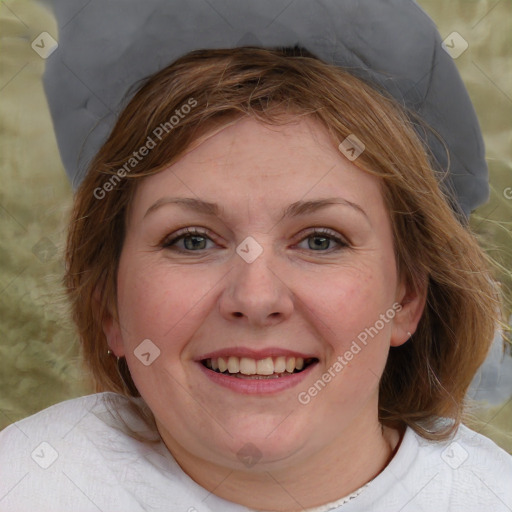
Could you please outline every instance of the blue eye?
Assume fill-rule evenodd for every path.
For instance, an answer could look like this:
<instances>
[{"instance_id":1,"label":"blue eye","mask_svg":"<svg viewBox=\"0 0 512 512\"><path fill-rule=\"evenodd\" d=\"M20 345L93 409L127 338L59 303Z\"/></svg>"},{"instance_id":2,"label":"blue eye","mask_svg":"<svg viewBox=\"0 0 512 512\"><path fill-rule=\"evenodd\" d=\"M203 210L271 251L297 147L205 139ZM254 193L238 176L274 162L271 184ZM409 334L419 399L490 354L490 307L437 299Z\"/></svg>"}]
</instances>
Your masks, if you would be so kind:
<instances>
[{"instance_id":1,"label":"blue eye","mask_svg":"<svg viewBox=\"0 0 512 512\"><path fill-rule=\"evenodd\" d=\"M206 237L206 232L197 230L197 228L187 228L178 232L177 236L171 239L166 239L161 245L162 248L171 248L176 245L176 242L183 240L185 249L179 248L174 249L180 252L196 252L196 249L205 249L203 241L208 240L212 241L207 235ZM179 233L183 233L184 230L186 232L180 235Z\"/></svg>"},{"instance_id":2,"label":"blue eye","mask_svg":"<svg viewBox=\"0 0 512 512\"><path fill-rule=\"evenodd\" d=\"M172 238L167 238L160 244L162 248L173 250L180 252L198 252L208 249L205 245L208 240L214 243L212 239L208 236L206 231L199 230L196 228L185 228L185 230L181 230ZM308 242L308 248L316 252L331 252L348 247L350 245L340 238L335 232L328 229L316 229L305 236L301 241L310 240L318 240L312 244ZM340 247L334 248L329 248L330 242L335 242ZM183 241L183 247L176 246L179 241Z\"/></svg>"},{"instance_id":3,"label":"blue eye","mask_svg":"<svg viewBox=\"0 0 512 512\"><path fill-rule=\"evenodd\" d=\"M343 240L334 232L328 229L318 229L311 232L304 237L301 241L308 240L317 240L314 244L308 243L308 248L316 252L330 252L338 250L345 248L350 245ZM340 247L334 248L330 248L328 247L333 240ZM323 249L329 249L327 250L321 250Z\"/></svg>"}]
</instances>

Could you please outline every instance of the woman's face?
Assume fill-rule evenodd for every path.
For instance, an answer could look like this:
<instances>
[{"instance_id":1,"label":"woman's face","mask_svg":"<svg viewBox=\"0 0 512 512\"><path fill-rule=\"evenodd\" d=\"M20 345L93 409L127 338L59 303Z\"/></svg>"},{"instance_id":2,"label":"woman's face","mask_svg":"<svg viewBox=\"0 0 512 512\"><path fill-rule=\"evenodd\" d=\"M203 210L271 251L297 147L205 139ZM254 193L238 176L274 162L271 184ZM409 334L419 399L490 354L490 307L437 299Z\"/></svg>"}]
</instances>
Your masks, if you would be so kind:
<instances>
[{"instance_id":1,"label":"woman's face","mask_svg":"<svg viewBox=\"0 0 512 512\"><path fill-rule=\"evenodd\" d=\"M140 182L128 216L126 237L120 260L118 278L118 321L106 320L104 327L109 343L118 356L125 356L137 387L155 415L161 435L169 448L230 468L250 467L249 459L260 464L292 464L362 436L377 424L378 386L390 346L403 343L416 328L423 305L398 282L391 227L377 178L358 169L329 141L327 133L316 121L304 119L285 126L267 126L247 117L213 135L167 169ZM200 235L181 237L188 230L200 230ZM215 203L217 211L209 210L202 202ZM329 233L314 234L315 229Z\"/></svg>"}]
</instances>

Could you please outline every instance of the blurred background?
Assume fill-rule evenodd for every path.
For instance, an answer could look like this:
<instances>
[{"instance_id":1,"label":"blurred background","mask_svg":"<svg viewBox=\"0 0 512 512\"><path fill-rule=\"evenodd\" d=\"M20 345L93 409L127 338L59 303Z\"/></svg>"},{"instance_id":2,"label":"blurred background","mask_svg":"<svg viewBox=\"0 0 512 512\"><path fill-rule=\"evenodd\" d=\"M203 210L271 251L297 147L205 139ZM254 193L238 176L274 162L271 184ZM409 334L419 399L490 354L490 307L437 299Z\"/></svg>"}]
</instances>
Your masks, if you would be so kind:
<instances>
[{"instance_id":1,"label":"blurred background","mask_svg":"<svg viewBox=\"0 0 512 512\"><path fill-rule=\"evenodd\" d=\"M30 45L41 32L47 32L58 41L58 30L52 14L43 6L32 0L1 0L0 5L0 402L0 428L58 402L94 392L81 365L78 340L70 319L61 283L64 266L62 255L66 226L72 202L72 190L61 163L41 81L45 62ZM512 2L505 0L419 0L419 4L436 23L443 39L456 30L469 43L468 48L455 62L468 89L482 127L490 172L491 197L488 203L478 209L471 217L471 226L489 252L504 268L497 277L508 295L507 318L512 318L512 236L512 60ZM503 333L497 332L488 360L475 378L468 395L471 405L466 423L512 453L512 359L509 346L503 351Z\"/></svg>"}]
</instances>

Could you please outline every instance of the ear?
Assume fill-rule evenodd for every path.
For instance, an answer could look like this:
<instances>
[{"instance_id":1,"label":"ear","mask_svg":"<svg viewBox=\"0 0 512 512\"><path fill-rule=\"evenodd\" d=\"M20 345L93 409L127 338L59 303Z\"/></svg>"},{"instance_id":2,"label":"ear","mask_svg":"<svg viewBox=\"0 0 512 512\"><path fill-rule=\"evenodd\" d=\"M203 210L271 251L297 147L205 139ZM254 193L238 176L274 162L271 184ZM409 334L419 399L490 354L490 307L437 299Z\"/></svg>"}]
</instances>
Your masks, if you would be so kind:
<instances>
[{"instance_id":1,"label":"ear","mask_svg":"<svg viewBox=\"0 0 512 512\"><path fill-rule=\"evenodd\" d=\"M396 308L396 312L393 323L390 345L395 347L404 344L416 330L424 310L428 289L428 279L424 278L420 289L416 290L404 277L401 281L397 289L396 302L401 306Z\"/></svg>"},{"instance_id":2,"label":"ear","mask_svg":"<svg viewBox=\"0 0 512 512\"><path fill-rule=\"evenodd\" d=\"M100 286L98 285L95 289L93 295L93 302L97 315L100 319L103 331L108 343L108 348L118 357L122 357L125 355L121 329L119 323L116 312L114 311L112 307L107 304L103 314L101 312L101 305L102 301L101 297Z\"/></svg>"}]
</instances>

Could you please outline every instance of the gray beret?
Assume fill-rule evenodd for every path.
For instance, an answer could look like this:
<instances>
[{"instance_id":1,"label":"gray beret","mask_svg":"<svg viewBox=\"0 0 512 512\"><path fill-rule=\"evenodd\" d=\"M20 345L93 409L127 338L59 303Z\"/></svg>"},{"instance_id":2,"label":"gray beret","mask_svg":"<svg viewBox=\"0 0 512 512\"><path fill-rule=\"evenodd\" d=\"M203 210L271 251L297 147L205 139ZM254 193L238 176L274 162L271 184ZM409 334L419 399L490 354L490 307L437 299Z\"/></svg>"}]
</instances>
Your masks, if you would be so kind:
<instances>
[{"instance_id":1,"label":"gray beret","mask_svg":"<svg viewBox=\"0 0 512 512\"><path fill-rule=\"evenodd\" d=\"M483 139L473 106L451 56L443 49L441 38L434 23L413 0L142 0L45 0L54 9L59 29L57 49L47 58L44 83L62 161L75 189L86 172L87 166L108 136L114 124L124 97L133 84L163 68L179 57L193 50L247 46L272 47L302 47L326 62L340 66L386 90L402 104L417 114L441 136L449 151L450 168L448 181L444 185L452 198L452 206L461 208L465 216L489 198L488 176ZM441 170L448 166L446 148L435 136L422 134L423 139L435 157L435 165Z\"/></svg>"}]
</instances>

